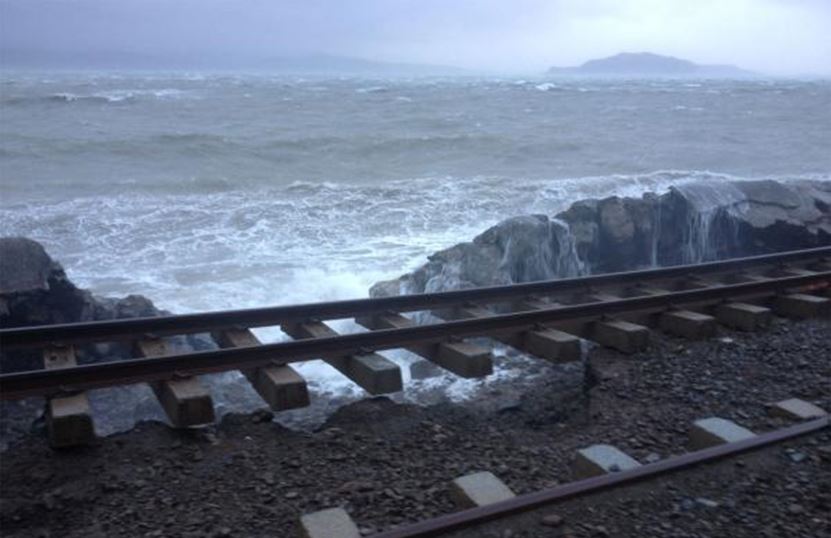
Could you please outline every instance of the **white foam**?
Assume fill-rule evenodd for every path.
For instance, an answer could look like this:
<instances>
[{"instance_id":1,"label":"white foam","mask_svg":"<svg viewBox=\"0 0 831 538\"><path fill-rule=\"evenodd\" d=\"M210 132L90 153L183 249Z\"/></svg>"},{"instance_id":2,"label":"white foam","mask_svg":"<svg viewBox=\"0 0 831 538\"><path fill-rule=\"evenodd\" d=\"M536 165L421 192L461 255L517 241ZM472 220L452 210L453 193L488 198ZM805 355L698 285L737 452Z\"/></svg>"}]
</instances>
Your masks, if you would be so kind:
<instances>
[{"instance_id":1,"label":"white foam","mask_svg":"<svg viewBox=\"0 0 831 538\"><path fill-rule=\"evenodd\" d=\"M536 89L542 91L550 91L556 89L558 89L558 87L555 83L545 82L547 83L542 83L534 86Z\"/></svg>"},{"instance_id":2,"label":"white foam","mask_svg":"<svg viewBox=\"0 0 831 538\"><path fill-rule=\"evenodd\" d=\"M382 86L372 86L370 87L358 88L354 91L357 93L384 93L389 91L389 88Z\"/></svg>"},{"instance_id":3,"label":"white foam","mask_svg":"<svg viewBox=\"0 0 831 538\"><path fill-rule=\"evenodd\" d=\"M117 89L86 94L81 94L70 92L59 92L51 95L52 99L70 102L89 100L92 101L97 100L101 100L113 103L117 103L131 100L143 97L150 97L158 99L171 99L180 98L187 93L182 90L174 88L164 88L162 89Z\"/></svg>"}]
</instances>

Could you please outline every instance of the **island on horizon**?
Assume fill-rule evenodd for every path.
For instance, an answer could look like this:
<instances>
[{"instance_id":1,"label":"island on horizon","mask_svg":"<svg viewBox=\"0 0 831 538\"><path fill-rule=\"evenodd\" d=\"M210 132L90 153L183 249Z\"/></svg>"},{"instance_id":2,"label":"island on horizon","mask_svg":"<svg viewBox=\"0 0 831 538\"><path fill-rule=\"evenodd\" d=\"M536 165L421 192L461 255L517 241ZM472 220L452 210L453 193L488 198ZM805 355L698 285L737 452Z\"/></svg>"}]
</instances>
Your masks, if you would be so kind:
<instances>
[{"instance_id":1,"label":"island on horizon","mask_svg":"<svg viewBox=\"0 0 831 538\"><path fill-rule=\"evenodd\" d=\"M719 64L715 65L697 64L689 60L647 52L634 53L624 52L609 57L590 60L576 67L551 67L546 73L550 75L615 76L676 77L737 78L755 77L760 75L733 65Z\"/></svg>"}]
</instances>

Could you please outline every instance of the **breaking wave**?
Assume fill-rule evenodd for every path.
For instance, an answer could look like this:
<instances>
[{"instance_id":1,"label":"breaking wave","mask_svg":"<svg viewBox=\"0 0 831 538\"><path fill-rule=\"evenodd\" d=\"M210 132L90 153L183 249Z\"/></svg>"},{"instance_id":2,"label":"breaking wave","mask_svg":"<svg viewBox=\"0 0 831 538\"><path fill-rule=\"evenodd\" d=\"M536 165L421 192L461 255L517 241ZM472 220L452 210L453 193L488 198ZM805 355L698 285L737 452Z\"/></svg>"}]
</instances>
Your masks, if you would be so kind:
<instances>
[{"instance_id":1,"label":"breaking wave","mask_svg":"<svg viewBox=\"0 0 831 538\"><path fill-rule=\"evenodd\" d=\"M163 100L168 99L179 99L186 95L185 91L173 88L163 89L130 89L105 91L85 94L69 92L59 92L47 95L37 96L18 96L8 97L2 100L3 105L35 105L41 103L86 104L109 104L134 102L143 99Z\"/></svg>"}]
</instances>

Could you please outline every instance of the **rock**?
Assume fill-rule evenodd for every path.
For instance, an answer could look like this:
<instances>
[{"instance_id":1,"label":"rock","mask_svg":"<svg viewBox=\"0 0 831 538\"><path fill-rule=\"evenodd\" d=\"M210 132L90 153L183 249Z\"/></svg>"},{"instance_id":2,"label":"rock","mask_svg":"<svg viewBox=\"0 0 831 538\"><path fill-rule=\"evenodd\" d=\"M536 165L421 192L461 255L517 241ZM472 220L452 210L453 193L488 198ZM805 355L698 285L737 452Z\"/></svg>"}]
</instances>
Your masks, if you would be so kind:
<instances>
[{"instance_id":1,"label":"rock","mask_svg":"<svg viewBox=\"0 0 831 538\"><path fill-rule=\"evenodd\" d=\"M470 243L462 243L434 254L428 258L428 263L409 275L405 275L398 280L378 283L369 291L372 296L391 294L431 292L548 279L565 274L578 275L582 270L575 254L571 249L567 225L542 215L532 215L508 219L487 230L478 236Z\"/></svg>"},{"instance_id":2,"label":"rock","mask_svg":"<svg viewBox=\"0 0 831 538\"><path fill-rule=\"evenodd\" d=\"M18 237L0 237L0 303L4 304L0 312L0 326L13 327L86 321L94 318L95 304L90 294L76 287L67 277L62 267L49 256L40 244L29 239Z\"/></svg>"},{"instance_id":3,"label":"rock","mask_svg":"<svg viewBox=\"0 0 831 538\"><path fill-rule=\"evenodd\" d=\"M501 402L497 406L497 413L519 412L522 408L522 401L517 398L510 398L506 400Z\"/></svg>"},{"instance_id":4,"label":"rock","mask_svg":"<svg viewBox=\"0 0 831 538\"><path fill-rule=\"evenodd\" d=\"M696 497L695 502L700 505L707 508L717 508L719 505L719 503L710 499L704 498L697 498Z\"/></svg>"},{"instance_id":5,"label":"rock","mask_svg":"<svg viewBox=\"0 0 831 538\"><path fill-rule=\"evenodd\" d=\"M788 457L791 461L795 463L799 463L803 461L807 458L807 455L803 452L791 449L787 449L786 452Z\"/></svg>"},{"instance_id":6,"label":"rock","mask_svg":"<svg viewBox=\"0 0 831 538\"><path fill-rule=\"evenodd\" d=\"M783 183L767 181L693 182L674 187L661 196L649 192L640 198L612 197L600 200L580 200L557 216L533 215L508 218L469 241L433 254L425 265L397 279L378 283L370 289L371 296L381 296L429 292L541 280L591 273L632 270L645 267L691 263L777 251L831 245L831 182L805 180Z\"/></svg>"},{"instance_id":7,"label":"rock","mask_svg":"<svg viewBox=\"0 0 831 538\"><path fill-rule=\"evenodd\" d=\"M556 514L551 514L544 516L541 520L541 524L545 526L552 527L557 527L563 524L564 520L562 517Z\"/></svg>"},{"instance_id":8,"label":"rock","mask_svg":"<svg viewBox=\"0 0 831 538\"><path fill-rule=\"evenodd\" d=\"M688 511L694 508L696 501L690 498L683 498L678 506L679 510L684 511Z\"/></svg>"},{"instance_id":9,"label":"rock","mask_svg":"<svg viewBox=\"0 0 831 538\"><path fill-rule=\"evenodd\" d=\"M157 316L168 313L157 308L150 299L140 295L130 295L121 299L95 297L88 291L79 288L69 280L62 266L48 255L42 245L30 239L19 237L1 237L0 242L0 327L16 327ZM128 344L103 343L75 349L79 364L130 357ZM41 359L33 352L14 352L4 353L0 371L7 372L41 368ZM205 335L192 335L187 337L171 338L170 345L177 350L200 350L217 348L211 339L207 341Z\"/></svg>"},{"instance_id":10,"label":"rock","mask_svg":"<svg viewBox=\"0 0 831 538\"><path fill-rule=\"evenodd\" d=\"M162 313L149 299L141 295L130 295L122 299L102 298L96 299L95 320L121 319L158 316Z\"/></svg>"},{"instance_id":11,"label":"rock","mask_svg":"<svg viewBox=\"0 0 831 538\"><path fill-rule=\"evenodd\" d=\"M267 409L261 409L254 411L251 415L251 421L256 424L264 423L268 423L272 421L274 417L274 413Z\"/></svg>"},{"instance_id":12,"label":"rock","mask_svg":"<svg viewBox=\"0 0 831 538\"><path fill-rule=\"evenodd\" d=\"M610 536L610 532L603 526L599 525L594 527L593 531L592 536L594 536L602 538L608 537Z\"/></svg>"},{"instance_id":13,"label":"rock","mask_svg":"<svg viewBox=\"0 0 831 538\"><path fill-rule=\"evenodd\" d=\"M659 454L655 453L649 453L644 459L645 463L652 464L650 463L655 463L661 460L661 456Z\"/></svg>"},{"instance_id":14,"label":"rock","mask_svg":"<svg viewBox=\"0 0 831 538\"><path fill-rule=\"evenodd\" d=\"M32 291L47 291L50 286L50 279L54 273L60 270L39 243L22 237L2 237L0 241L0 251L3 255L0 259L0 294L7 295L13 293L20 293Z\"/></svg>"},{"instance_id":15,"label":"rock","mask_svg":"<svg viewBox=\"0 0 831 538\"><path fill-rule=\"evenodd\" d=\"M423 360L417 360L410 365L410 371L411 379L416 380L422 380L441 376L443 372L441 368L431 361Z\"/></svg>"}]
</instances>

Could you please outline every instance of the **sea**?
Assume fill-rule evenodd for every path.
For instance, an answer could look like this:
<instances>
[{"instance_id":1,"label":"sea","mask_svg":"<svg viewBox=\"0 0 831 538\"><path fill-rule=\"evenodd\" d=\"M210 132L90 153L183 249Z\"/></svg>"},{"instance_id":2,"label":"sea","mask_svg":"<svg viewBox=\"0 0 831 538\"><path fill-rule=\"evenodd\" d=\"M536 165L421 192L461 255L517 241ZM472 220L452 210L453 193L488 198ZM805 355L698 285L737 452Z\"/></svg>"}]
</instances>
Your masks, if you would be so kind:
<instances>
[{"instance_id":1,"label":"sea","mask_svg":"<svg viewBox=\"0 0 831 538\"><path fill-rule=\"evenodd\" d=\"M831 80L749 79L745 80L528 78L511 77L387 78L214 73L4 72L0 75L0 234L30 237L42 243L75 283L101 296L145 295L161 308L180 313L365 297L371 284L417 268L432 252L466 241L504 218L528 213L555 214L579 199L666 191L670 186L692 181L831 179ZM360 394L360 389L320 362L304 366L316 390ZM257 332L267 341L285 338L277 329ZM349 321L335 323L341 331L358 330Z\"/></svg>"}]
</instances>

